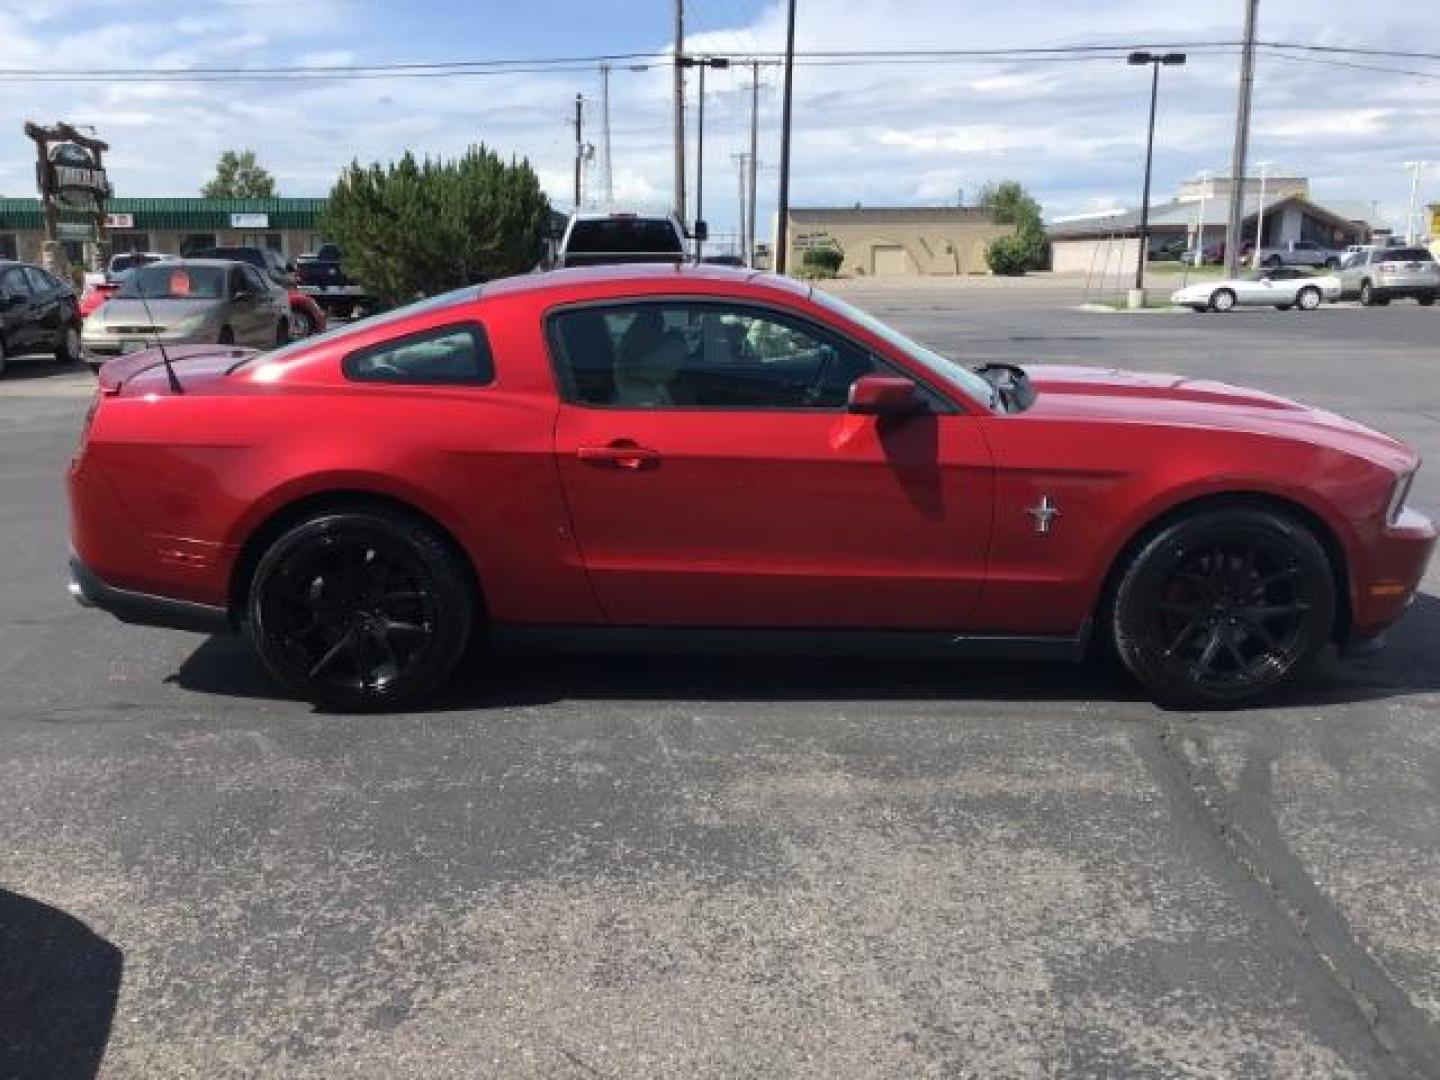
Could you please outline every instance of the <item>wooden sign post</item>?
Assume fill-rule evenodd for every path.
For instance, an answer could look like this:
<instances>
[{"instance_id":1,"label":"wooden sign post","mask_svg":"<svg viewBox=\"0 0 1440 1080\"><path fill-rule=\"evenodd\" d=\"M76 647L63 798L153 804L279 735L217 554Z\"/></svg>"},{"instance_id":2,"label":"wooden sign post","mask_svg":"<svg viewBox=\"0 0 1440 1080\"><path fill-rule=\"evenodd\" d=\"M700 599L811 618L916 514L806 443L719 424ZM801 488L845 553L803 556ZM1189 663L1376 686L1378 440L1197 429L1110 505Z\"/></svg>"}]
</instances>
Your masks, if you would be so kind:
<instances>
[{"instance_id":1,"label":"wooden sign post","mask_svg":"<svg viewBox=\"0 0 1440 1080\"><path fill-rule=\"evenodd\" d=\"M68 273L68 264L61 243L62 224L72 224L71 218L78 218L90 250L91 269L104 269L107 255L106 230L106 205L113 192L103 165L103 155L110 148L106 142L83 134L68 123L60 122L48 127L26 121L23 132L37 144L37 185L41 199L44 230L41 262L46 269L63 275Z\"/></svg>"}]
</instances>

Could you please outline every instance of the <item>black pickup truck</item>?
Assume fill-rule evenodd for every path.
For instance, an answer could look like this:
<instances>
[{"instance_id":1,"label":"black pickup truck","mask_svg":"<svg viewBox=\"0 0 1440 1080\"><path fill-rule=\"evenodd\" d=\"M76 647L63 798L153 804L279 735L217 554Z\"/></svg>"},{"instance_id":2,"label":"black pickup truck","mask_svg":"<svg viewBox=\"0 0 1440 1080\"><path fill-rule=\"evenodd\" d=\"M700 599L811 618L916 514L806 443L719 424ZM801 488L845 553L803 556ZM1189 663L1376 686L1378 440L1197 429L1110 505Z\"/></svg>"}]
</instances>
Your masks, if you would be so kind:
<instances>
[{"instance_id":1,"label":"black pickup truck","mask_svg":"<svg viewBox=\"0 0 1440 1080\"><path fill-rule=\"evenodd\" d=\"M356 308L369 306L363 288L345 275L341 263L341 251L336 244L323 244L314 253L297 256L295 273L297 287L311 296L328 316L343 318L353 315Z\"/></svg>"}]
</instances>

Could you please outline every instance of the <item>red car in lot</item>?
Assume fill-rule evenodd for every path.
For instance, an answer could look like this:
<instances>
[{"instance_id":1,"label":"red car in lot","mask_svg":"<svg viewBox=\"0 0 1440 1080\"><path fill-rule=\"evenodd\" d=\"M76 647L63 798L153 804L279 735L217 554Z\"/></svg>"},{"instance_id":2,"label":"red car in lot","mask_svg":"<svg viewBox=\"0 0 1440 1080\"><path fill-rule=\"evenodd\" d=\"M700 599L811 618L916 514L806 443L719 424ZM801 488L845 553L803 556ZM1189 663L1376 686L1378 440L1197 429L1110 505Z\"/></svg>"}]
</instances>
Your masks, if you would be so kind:
<instances>
[{"instance_id":1,"label":"red car in lot","mask_svg":"<svg viewBox=\"0 0 1440 1080\"><path fill-rule=\"evenodd\" d=\"M461 290L265 354L198 346L109 361L69 474L73 529L72 590L79 600L140 624L248 632L269 670L302 695L332 709L390 708L419 699L451 675L476 636L566 647L1084 657L1090 644L1107 644L1158 700L1205 708L1245 703L1299 678L1328 643L1374 638L1402 614L1421 580L1436 533L1404 500L1419 460L1407 446L1345 419L1268 394L1180 377L1066 367L965 369L828 294L788 280L724 268L629 266L538 274Z\"/></svg>"}]
</instances>

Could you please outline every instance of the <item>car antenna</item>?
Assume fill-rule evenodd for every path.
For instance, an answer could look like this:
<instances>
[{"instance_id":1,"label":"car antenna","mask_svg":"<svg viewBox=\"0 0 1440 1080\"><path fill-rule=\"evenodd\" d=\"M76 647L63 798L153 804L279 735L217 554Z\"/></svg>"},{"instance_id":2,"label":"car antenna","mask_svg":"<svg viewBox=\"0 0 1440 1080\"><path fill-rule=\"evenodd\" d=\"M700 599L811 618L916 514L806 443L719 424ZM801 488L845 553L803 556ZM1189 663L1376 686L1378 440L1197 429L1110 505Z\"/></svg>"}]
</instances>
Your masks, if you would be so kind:
<instances>
[{"instance_id":1,"label":"car antenna","mask_svg":"<svg viewBox=\"0 0 1440 1080\"><path fill-rule=\"evenodd\" d=\"M137 293L146 313L147 320L150 326L155 345L159 350L172 394L185 394L183 386L180 382L157 329L154 320L143 286L138 286L139 276L137 267Z\"/></svg>"}]
</instances>

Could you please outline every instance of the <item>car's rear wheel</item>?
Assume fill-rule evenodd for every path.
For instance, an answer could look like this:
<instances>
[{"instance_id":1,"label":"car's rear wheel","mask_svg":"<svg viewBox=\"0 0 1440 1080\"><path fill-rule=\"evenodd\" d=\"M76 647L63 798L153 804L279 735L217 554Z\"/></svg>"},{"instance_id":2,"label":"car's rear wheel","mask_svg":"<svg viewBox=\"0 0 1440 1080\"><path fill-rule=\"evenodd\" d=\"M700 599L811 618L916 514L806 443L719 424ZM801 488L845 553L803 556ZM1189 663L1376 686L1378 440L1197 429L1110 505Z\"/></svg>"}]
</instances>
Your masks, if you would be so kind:
<instances>
[{"instance_id":1,"label":"car's rear wheel","mask_svg":"<svg viewBox=\"0 0 1440 1080\"><path fill-rule=\"evenodd\" d=\"M300 523L281 535L258 561L249 598L249 633L265 664L278 679L306 699L326 708L353 711L391 709L410 703L437 689L452 673L469 643L474 619L473 595L459 555L426 526L398 514L368 510L328 513Z\"/></svg>"},{"instance_id":2,"label":"car's rear wheel","mask_svg":"<svg viewBox=\"0 0 1440 1080\"><path fill-rule=\"evenodd\" d=\"M218 344L223 345L233 345L235 340L233 331L230 326L225 326L220 331L217 340Z\"/></svg>"},{"instance_id":3,"label":"car's rear wheel","mask_svg":"<svg viewBox=\"0 0 1440 1080\"><path fill-rule=\"evenodd\" d=\"M1362 306L1373 306L1377 300L1372 283L1367 280L1361 283L1359 291L1359 301Z\"/></svg>"},{"instance_id":4,"label":"car's rear wheel","mask_svg":"<svg viewBox=\"0 0 1440 1080\"><path fill-rule=\"evenodd\" d=\"M1312 311L1320 308L1323 297L1319 289L1313 286L1309 286L1301 289L1297 296L1297 303L1300 309L1306 311Z\"/></svg>"},{"instance_id":5,"label":"car's rear wheel","mask_svg":"<svg viewBox=\"0 0 1440 1080\"><path fill-rule=\"evenodd\" d=\"M1236 305L1236 295L1231 289L1218 289L1211 295L1210 304L1211 309L1218 312L1230 312Z\"/></svg>"},{"instance_id":6,"label":"car's rear wheel","mask_svg":"<svg viewBox=\"0 0 1440 1080\"><path fill-rule=\"evenodd\" d=\"M62 363L72 363L80 359L82 351L81 340L81 333L79 325L73 323L65 326L58 337L54 353L56 360Z\"/></svg>"},{"instance_id":7,"label":"car's rear wheel","mask_svg":"<svg viewBox=\"0 0 1440 1080\"><path fill-rule=\"evenodd\" d=\"M1307 527L1282 513L1256 508L1206 510L1175 522L1149 539L1124 569L1108 613L1115 650L1131 673L1163 704L1202 708L1226 708L1250 703L1297 680L1309 670L1330 639L1336 615L1336 581L1323 546Z\"/></svg>"},{"instance_id":8,"label":"car's rear wheel","mask_svg":"<svg viewBox=\"0 0 1440 1080\"><path fill-rule=\"evenodd\" d=\"M1417 302L1422 306L1433 306L1436 300L1436 296L1433 292L1417 296Z\"/></svg>"},{"instance_id":9,"label":"car's rear wheel","mask_svg":"<svg viewBox=\"0 0 1440 1080\"><path fill-rule=\"evenodd\" d=\"M278 348L286 345L291 341L290 324L290 319L288 317L277 320L274 345Z\"/></svg>"}]
</instances>

